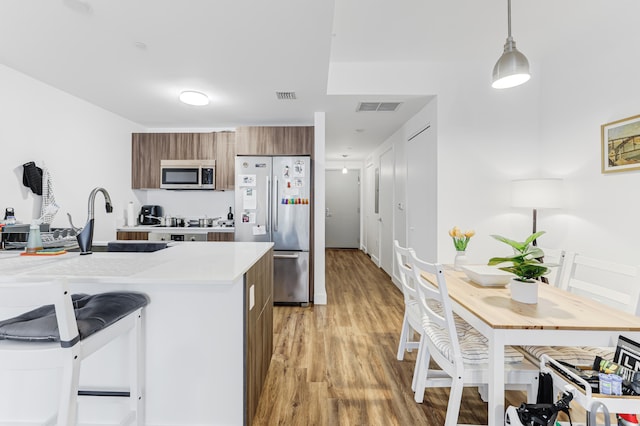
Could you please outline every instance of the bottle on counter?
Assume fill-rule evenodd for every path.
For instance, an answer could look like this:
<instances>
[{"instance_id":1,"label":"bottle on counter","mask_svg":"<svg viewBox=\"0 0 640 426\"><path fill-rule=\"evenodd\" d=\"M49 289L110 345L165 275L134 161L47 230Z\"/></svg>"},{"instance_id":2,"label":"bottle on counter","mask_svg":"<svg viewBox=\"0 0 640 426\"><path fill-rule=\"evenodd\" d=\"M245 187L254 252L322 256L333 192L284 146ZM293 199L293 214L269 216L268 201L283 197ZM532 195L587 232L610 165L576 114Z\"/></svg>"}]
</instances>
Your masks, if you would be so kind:
<instances>
[{"instance_id":1,"label":"bottle on counter","mask_svg":"<svg viewBox=\"0 0 640 426\"><path fill-rule=\"evenodd\" d=\"M229 220L233 220L234 215L233 215L232 211L232 207L229 207L229 212L227 216L228 221Z\"/></svg>"},{"instance_id":2,"label":"bottle on counter","mask_svg":"<svg viewBox=\"0 0 640 426\"><path fill-rule=\"evenodd\" d=\"M26 249L26 253L35 253L38 251L43 250L43 244L40 231L40 224L38 220L30 224L30 229Z\"/></svg>"},{"instance_id":3,"label":"bottle on counter","mask_svg":"<svg viewBox=\"0 0 640 426\"><path fill-rule=\"evenodd\" d=\"M4 221L5 219L5 224L10 225L16 224L16 220L14 210L15 209L11 207L7 207L5 210L5 214Z\"/></svg>"}]
</instances>

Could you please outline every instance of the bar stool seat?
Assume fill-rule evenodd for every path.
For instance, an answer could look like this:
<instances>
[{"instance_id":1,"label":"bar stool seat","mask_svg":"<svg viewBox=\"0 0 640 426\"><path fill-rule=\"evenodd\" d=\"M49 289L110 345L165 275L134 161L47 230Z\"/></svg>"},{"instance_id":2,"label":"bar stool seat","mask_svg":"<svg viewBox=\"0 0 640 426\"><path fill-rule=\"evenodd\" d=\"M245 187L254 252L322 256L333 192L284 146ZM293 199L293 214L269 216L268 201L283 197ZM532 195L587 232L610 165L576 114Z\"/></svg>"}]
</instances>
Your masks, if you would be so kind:
<instances>
[{"instance_id":1,"label":"bar stool seat","mask_svg":"<svg viewBox=\"0 0 640 426\"><path fill-rule=\"evenodd\" d=\"M24 370L48 368L62 368L62 384L59 392L58 413L46 423L68 426L77 424L77 402L81 361L120 336L128 335L129 364L129 389L122 392L112 392L84 390L79 394L90 396L127 396L129 400L129 412L121 424L144 425L143 368L142 318L144 307L150 302L147 295L134 292L111 292L92 295L70 293L65 279L33 281L0 281L0 308L37 307L22 314L0 321L0 370Z\"/></svg>"}]
</instances>

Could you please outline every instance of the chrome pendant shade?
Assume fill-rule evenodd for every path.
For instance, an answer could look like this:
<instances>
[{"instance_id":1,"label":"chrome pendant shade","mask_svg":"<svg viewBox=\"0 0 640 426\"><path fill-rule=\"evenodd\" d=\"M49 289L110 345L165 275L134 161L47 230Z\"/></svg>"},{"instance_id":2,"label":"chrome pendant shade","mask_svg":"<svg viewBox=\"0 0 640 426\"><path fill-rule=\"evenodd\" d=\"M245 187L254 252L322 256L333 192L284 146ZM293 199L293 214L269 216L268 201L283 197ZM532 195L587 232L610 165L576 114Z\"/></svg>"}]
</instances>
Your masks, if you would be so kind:
<instances>
[{"instance_id":1,"label":"chrome pendant shade","mask_svg":"<svg viewBox=\"0 0 640 426\"><path fill-rule=\"evenodd\" d=\"M493 71L492 87L498 89L514 87L524 83L530 79L529 67L529 63L526 57L516 48L516 44L511 35L511 0L508 0L508 36L504 48L504 52L495 65Z\"/></svg>"}]
</instances>

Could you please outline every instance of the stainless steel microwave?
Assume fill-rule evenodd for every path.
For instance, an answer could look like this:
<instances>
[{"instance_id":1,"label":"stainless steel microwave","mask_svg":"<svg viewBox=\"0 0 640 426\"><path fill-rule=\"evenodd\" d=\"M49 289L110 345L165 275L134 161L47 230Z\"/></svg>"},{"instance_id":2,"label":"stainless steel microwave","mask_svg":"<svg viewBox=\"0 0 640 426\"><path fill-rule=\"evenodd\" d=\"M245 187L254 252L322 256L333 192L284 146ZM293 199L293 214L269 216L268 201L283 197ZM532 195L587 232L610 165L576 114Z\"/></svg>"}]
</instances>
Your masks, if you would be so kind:
<instances>
[{"instance_id":1,"label":"stainless steel microwave","mask_svg":"<svg viewBox=\"0 0 640 426\"><path fill-rule=\"evenodd\" d=\"M160 188L167 189L215 189L215 160L161 160L161 179Z\"/></svg>"}]
</instances>

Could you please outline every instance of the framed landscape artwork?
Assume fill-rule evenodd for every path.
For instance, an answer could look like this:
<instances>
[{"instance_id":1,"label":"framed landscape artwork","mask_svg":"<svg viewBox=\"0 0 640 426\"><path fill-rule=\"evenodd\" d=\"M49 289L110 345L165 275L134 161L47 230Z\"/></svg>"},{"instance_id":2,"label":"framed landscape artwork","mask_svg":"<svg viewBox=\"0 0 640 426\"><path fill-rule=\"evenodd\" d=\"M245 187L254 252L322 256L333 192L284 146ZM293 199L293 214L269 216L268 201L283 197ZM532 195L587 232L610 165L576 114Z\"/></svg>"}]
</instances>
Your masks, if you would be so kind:
<instances>
[{"instance_id":1,"label":"framed landscape artwork","mask_svg":"<svg viewBox=\"0 0 640 426\"><path fill-rule=\"evenodd\" d=\"M608 173L635 170L640 170L640 115L635 116L608 123L601 126L602 160L602 173Z\"/></svg>"}]
</instances>

